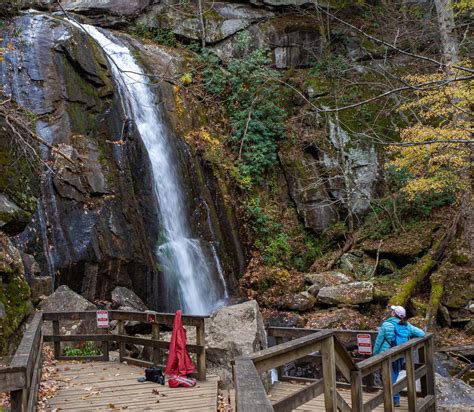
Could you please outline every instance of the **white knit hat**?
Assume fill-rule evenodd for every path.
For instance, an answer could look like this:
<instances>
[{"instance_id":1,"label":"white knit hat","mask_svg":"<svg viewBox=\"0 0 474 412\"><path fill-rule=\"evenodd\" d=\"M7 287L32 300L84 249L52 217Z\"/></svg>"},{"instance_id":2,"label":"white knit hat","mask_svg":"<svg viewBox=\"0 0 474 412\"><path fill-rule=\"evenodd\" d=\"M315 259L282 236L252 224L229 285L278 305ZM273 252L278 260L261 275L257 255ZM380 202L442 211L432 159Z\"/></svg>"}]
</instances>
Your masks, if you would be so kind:
<instances>
[{"instance_id":1,"label":"white knit hat","mask_svg":"<svg viewBox=\"0 0 474 412\"><path fill-rule=\"evenodd\" d=\"M395 313L397 317L402 319L406 317L406 310L401 306L391 306L390 309Z\"/></svg>"}]
</instances>

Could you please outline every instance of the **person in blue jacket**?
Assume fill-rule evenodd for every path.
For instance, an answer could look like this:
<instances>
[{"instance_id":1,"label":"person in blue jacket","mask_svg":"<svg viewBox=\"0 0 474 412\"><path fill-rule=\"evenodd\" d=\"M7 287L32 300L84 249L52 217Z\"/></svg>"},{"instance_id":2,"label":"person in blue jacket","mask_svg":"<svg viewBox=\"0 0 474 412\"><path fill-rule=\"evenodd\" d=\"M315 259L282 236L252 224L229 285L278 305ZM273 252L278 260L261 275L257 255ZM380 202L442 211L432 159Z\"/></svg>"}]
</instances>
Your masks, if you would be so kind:
<instances>
[{"instance_id":1,"label":"person in blue jacket","mask_svg":"<svg viewBox=\"0 0 474 412\"><path fill-rule=\"evenodd\" d=\"M406 321L406 310L401 306L391 306L391 317L384 321L379 329L377 337L374 346L373 354L376 355L392 348L397 345L405 342L412 338L421 337L425 335L424 331L412 325ZM399 360L392 363L392 385L397 381L403 363L402 359ZM394 402L394 406L399 407L400 405L400 394L398 393L393 396Z\"/></svg>"}]
</instances>

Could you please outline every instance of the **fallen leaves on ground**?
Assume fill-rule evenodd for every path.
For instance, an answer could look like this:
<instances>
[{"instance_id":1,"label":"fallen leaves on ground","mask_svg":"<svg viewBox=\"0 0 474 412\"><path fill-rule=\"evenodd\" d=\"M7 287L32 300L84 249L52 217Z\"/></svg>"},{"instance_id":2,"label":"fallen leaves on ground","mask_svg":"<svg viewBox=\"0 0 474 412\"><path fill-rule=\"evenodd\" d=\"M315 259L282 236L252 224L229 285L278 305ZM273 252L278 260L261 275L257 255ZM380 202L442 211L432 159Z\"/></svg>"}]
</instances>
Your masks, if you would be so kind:
<instances>
[{"instance_id":1,"label":"fallen leaves on ground","mask_svg":"<svg viewBox=\"0 0 474 412\"><path fill-rule=\"evenodd\" d=\"M47 401L55 396L60 386L60 375L56 367L57 362L54 359L53 349L48 345L43 345L43 360L41 381L39 386L37 408L38 412L42 412L46 411Z\"/></svg>"}]
</instances>

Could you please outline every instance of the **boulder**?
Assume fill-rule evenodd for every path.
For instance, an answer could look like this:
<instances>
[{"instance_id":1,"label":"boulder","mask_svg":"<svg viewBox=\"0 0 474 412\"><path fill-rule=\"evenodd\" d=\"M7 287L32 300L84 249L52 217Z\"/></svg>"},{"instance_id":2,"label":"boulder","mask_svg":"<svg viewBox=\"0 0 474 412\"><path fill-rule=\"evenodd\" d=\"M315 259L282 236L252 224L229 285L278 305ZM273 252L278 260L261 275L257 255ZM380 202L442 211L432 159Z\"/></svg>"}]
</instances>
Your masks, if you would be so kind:
<instances>
[{"instance_id":1,"label":"boulder","mask_svg":"<svg viewBox=\"0 0 474 412\"><path fill-rule=\"evenodd\" d=\"M444 305L440 304L439 306L437 315L437 319L441 326L451 327L451 319L449 311Z\"/></svg>"},{"instance_id":2,"label":"boulder","mask_svg":"<svg viewBox=\"0 0 474 412\"><path fill-rule=\"evenodd\" d=\"M291 310L303 312L313 308L316 303L316 299L309 291L305 291L299 293L285 296L277 300L276 306L281 309Z\"/></svg>"},{"instance_id":3,"label":"boulder","mask_svg":"<svg viewBox=\"0 0 474 412\"><path fill-rule=\"evenodd\" d=\"M349 276L337 271L330 271L332 272L314 273L310 273L303 275L306 282L312 284L308 290L313 296L317 296L319 290L323 287L340 285L341 284L349 283L353 280Z\"/></svg>"},{"instance_id":4,"label":"boulder","mask_svg":"<svg viewBox=\"0 0 474 412\"><path fill-rule=\"evenodd\" d=\"M269 310L263 310L262 313L266 327L292 327L301 328L305 326L306 321L302 315L296 314L293 312L273 311Z\"/></svg>"},{"instance_id":5,"label":"boulder","mask_svg":"<svg viewBox=\"0 0 474 412\"><path fill-rule=\"evenodd\" d=\"M368 319L357 311L349 308L331 308L326 310L321 310L313 312L307 315L307 322L306 327L316 329L325 329L329 328L336 329L361 329L368 324Z\"/></svg>"},{"instance_id":6,"label":"boulder","mask_svg":"<svg viewBox=\"0 0 474 412\"><path fill-rule=\"evenodd\" d=\"M91 15L104 13L109 14L123 16L132 16L137 15L142 11L150 4L150 0L63 0L62 4L65 10L81 14Z\"/></svg>"},{"instance_id":7,"label":"boulder","mask_svg":"<svg viewBox=\"0 0 474 412\"><path fill-rule=\"evenodd\" d=\"M49 312L89 311L97 309L95 305L78 294L65 285L62 285L52 294L41 302L38 307L42 311ZM60 333L63 335L88 334L97 333L96 321L95 320L67 321L60 322ZM52 328L48 321L44 327L45 329L44 334L52 334Z\"/></svg>"},{"instance_id":8,"label":"boulder","mask_svg":"<svg viewBox=\"0 0 474 412\"><path fill-rule=\"evenodd\" d=\"M462 380L449 377L444 377L435 372L437 408L446 408L442 410L470 410L474 404L474 388L464 383Z\"/></svg>"},{"instance_id":9,"label":"boulder","mask_svg":"<svg viewBox=\"0 0 474 412\"><path fill-rule=\"evenodd\" d=\"M148 309L141 299L131 290L125 287L118 286L111 292L112 306L113 309L124 310L144 311L148 310ZM123 309L124 306L127 309Z\"/></svg>"},{"instance_id":10,"label":"boulder","mask_svg":"<svg viewBox=\"0 0 474 412\"><path fill-rule=\"evenodd\" d=\"M318 303L319 302L331 305L345 304L352 305L370 302L373 298L373 293L374 287L372 282L367 282L355 282L334 286L322 287L317 296Z\"/></svg>"},{"instance_id":11,"label":"boulder","mask_svg":"<svg viewBox=\"0 0 474 412\"><path fill-rule=\"evenodd\" d=\"M41 273L41 269L38 263L34 257L32 255L24 253L21 253L22 260L27 278L30 278L34 276L38 275Z\"/></svg>"},{"instance_id":12,"label":"boulder","mask_svg":"<svg viewBox=\"0 0 474 412\"><path fill-rule=\"evenodd\" d=\"M351 251L342 255L339 262L339 266L344 272L352 274L358 279L365 279L370 276L374 269L375 261L367 256L363 252L356 250Z\"/></svg>"},{"instance_id":13,"label":"boulder","mask_svg":"<svg viewBox=\"0 0 474 412\"><path fill-rule=\"evenodd\" d=\"M37 304L41 299L50 295L53 293L53 285L52 278L48 276L33 276L30 281L31 297L34 303Z\"/></svg>"},{"instance_id":14,"label":"boulder","mask_svg":"<svg viewBox=\"0 0 474 412\"><path fill-rule=\"evenodd\" d=\"M456 268L455 270L449 272L449 276L447 276L442 301L444 305L451 309L460 309L466 307L472 299L474 301L474 272L467 269Z\"/></svg>"},{"instance_id":15,"label":"boulder","mask_svg":"<svg viewBox=\"0 0 474 412\"><path fill-rule=\"evenodd\" d=\"M258 305L256 301L249 301L244 303L227 307L223 307L213 312L205 322L206 334L206 343L207 347L206 354L208 363L209 373L213 371L219 374L225 387L232 383L232 373L231 362L235 357L248 355L259 350L267 348L267 338L262 317Z\"/></svg>"}]
</instances>

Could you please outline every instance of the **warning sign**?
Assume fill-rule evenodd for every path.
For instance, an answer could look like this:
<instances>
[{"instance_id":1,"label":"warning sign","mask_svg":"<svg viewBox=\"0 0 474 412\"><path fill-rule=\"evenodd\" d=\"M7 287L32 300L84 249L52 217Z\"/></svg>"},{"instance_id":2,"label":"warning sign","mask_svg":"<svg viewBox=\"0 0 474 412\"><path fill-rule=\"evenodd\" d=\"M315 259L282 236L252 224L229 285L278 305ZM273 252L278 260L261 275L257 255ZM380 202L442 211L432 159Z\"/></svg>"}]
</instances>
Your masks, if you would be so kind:
<instances>
[{"instance_id":1,"label":"warning sign","mask_svg":"<svg viewBox=\"0 0 474 412\"><path fill-rule=\"evenodd\" d=\"M372 355L372 348L371 335L369 334L358 334L357 337L358 349L358 353L362 355Z\"/></svg>"},{"instance_id":2,"label":"warning sign","mask_svg":"<svg viewBox=\"0 0 474 412\"><path fill-rule=\"evenodd\" d=\"M109 326L109 318L108 311L106 310L99 310L96 312L97 326L99 328L108 328Z\"/></svg>"}]
</instances>

